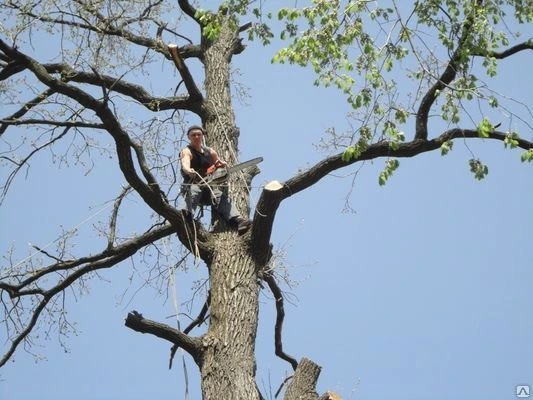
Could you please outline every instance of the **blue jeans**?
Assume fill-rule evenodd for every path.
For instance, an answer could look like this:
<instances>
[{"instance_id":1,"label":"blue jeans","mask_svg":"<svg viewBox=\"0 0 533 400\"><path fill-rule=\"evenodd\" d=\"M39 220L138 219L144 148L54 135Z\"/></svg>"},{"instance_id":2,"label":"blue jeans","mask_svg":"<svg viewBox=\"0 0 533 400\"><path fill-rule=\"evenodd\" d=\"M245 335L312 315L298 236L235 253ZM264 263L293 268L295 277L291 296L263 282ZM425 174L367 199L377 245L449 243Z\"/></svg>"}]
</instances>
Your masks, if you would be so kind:
<instances>
[{"instance_id":1,"label":"blue jeans","mask_svg":"<svg viewBox=\"0 0 533 400\"><path fill-rule=\"evenodd\" d=\"M182 193L184 193L186 209L193 215L198 205L211 205L213 210L217 212L224 220L228 222L234 218L240 217L240 215L236 208L231 202L226 194L219 188L213 185L211 189L205 185L191 184L182 187Z\"/></svg>"}]
</instances>

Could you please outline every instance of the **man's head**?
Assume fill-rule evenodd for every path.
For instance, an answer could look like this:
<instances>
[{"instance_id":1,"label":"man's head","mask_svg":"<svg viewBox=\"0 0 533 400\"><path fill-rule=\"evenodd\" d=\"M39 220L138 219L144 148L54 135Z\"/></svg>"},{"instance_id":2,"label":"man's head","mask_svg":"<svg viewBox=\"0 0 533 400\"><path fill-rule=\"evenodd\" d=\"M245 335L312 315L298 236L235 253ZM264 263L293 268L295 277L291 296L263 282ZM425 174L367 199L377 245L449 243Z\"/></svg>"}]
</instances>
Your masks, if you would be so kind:
<instances>
[{"instance_id":1,"label":"man's head","mask_svg":"<svg viewBox=\"0 0 533 400\"><path fill-rule=\"evenodd\" d=\"M200 126L196 125L192 125L194 126L189 127L187 131L187 135L191 143L194 147L201 147L204 133L205 133L204 129Z\"/></svg>"}]
</instances>

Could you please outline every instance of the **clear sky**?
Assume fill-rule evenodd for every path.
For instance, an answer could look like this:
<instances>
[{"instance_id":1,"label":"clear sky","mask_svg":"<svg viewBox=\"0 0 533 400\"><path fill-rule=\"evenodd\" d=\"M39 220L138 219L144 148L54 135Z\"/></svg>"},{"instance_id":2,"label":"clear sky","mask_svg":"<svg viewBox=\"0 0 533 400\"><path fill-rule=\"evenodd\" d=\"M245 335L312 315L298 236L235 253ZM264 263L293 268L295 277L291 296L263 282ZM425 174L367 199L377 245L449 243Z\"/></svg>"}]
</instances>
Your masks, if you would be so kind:
<instances>
[{"instance_id":1,"label":"clear sky","mask_svg":"<svg viewBox=\"0 0 533 400\"><path fill-rule=\"evenodd\" d=\"M444 158L437 152L401 161L400 167L385 187L378 186L378 177L385 160L356 164L324 179L312 188L286 200L279 209L272 240L280 254L279 269L286 269L293 286L283 285L288 297L284 330L284 349L296 358L309 357L324 368L318 383L319 393L332 389L347 399L480 399L491 400L514 399L516 385L533 383L533 254L531 248L531 228L533 224L533 166L520 163L520 151L504 150L503 144L479 141L456 142L453 151ZM141 335L124 327L125 314L134 308L149 318L173 324L174 300L147 287L137 293L139 278L124 297L134 266L127 261L115 270L101 273L102 280L94 280L86 297L67 295L68 312L82 333L67 340L70 351L66 353L53 335L34 350L47 357L38 363L21 348L12 363L0 370L0 400L67 399L89 400L186 399L181 354L176 355L174 369L168 370L169 344L151 336ZM324 157L314 146L329 126L347 128L346 107L342 96L333 90L314 87L312 73L298 68L270 64L274 49L254 43L234 60L251 95L246 104L235 101L237 123L241 130L241 160L264 156L260 175L254 180L257 187L271 180L285 180ZM62 228L69 230L82 222L76 250L80 255L100 248L102 242L91 227L99 221L106 221L110 208L88 220L119 192L123 182L112 160L98 159L90 175L85 175L83 168L50 167L48 155L37 159L26 178L18 179L0 211L0 251L15 243L20 259L32 251L27 242L42 246L56 239ZM290 366L273 355L274 304L269 291L262 291L257 351L259 385L269 400L290 370ZM523 52L501 64L498 88L532 106L533 100L529 86L533 57ZM201 265L176 273L178 303L186 302L191 296L191 283L206 278L205 268ZM146 214L133 197L122 220L127 229L142 231ZM470 150L489 165L489 177L478 183L469 171ZM191 399L199 399L196 369L190 358L186 357ZM353 212L344 212L347 195ZM257 201L259 188L255 188L252 201ZM525 131L523 136L532 140L533 133ZM4 343L6 332L0 332L0 342ZM162 75L154 70L153 80Z\"/></svg>"}]
</instances>

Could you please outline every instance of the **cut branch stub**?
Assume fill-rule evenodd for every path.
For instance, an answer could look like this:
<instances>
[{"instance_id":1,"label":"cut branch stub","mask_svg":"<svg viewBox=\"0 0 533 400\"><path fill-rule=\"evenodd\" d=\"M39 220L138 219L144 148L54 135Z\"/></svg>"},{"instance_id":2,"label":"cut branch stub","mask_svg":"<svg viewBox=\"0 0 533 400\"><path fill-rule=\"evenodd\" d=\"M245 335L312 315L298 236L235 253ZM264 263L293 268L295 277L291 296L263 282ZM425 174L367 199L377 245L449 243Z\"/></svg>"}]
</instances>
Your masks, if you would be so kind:
<instances>
[{"instance_id":1,"label":"cut branch stub","mask_svg":"<svg viewBox=\"0 0 533 400\"><path fill-rule=\"evenodd\" d=\"M302 358L295 372L294 376L287 389L284 399L287 400L318 400L319 396L316 392L316 384L322 368L312 361L306 358Z\"/></svg>"},{"instance_id":2,"label":"cut branch stub","mask_svg":"<svg viewBox=\"0 0 533 400\"><path fill-rule=\"evenodd\" d=\"M254 248L254 257L257 263L262 266L266 265L271 254L270 247L270 240L275 214L283 197L283 191L284 185L277 181L272 181L264 186L263 191L256 207L252 228L252 241Z\"/></svg>"}]
</instances>

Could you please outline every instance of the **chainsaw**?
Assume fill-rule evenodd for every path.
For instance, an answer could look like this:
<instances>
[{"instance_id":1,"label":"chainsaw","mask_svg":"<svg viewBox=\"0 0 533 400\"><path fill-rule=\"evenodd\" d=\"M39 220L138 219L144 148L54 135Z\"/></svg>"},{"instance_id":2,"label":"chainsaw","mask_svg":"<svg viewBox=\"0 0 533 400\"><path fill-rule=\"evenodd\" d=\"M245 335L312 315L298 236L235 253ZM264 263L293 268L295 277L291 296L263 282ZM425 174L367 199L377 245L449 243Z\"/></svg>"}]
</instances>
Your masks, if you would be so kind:
<instances>
[{"instance_id":1,"label":"chainsaw","mask_svg":"<svg viewBox=\"0 0 533 400\"><path fill-rule=\"evenodd\" d=\"M242 163L237 164L231 167L217 167L214 165L210 166L207 170L207 175L203 179L203 183L210 184L216 184L218 185L226 183L228 179L230 174L244 169L255 165L263 161L263 157L258 157Z\"/></svg>"}]
</instances>

